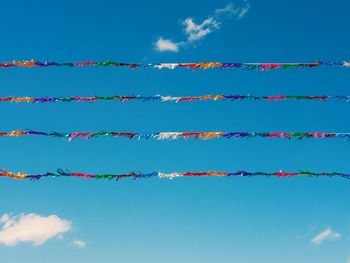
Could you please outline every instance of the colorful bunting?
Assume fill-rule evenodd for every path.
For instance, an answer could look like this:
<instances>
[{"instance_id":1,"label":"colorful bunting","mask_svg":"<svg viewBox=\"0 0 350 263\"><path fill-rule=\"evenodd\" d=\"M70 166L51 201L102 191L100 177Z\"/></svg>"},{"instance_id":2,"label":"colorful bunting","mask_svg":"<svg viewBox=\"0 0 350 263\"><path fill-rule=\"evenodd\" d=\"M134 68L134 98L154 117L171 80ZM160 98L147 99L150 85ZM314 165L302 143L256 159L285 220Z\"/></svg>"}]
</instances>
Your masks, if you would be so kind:
<instances>
[{"instance_id":1,"label":"colorful bunting","mask_svg":"<svg viewBox=\"0 0 350 263\"><path fill-rule=\"evenodd\" d=\"M77 138L86 139L101 137L125 137L131 139L139 139L174 140L188 138L206 140L217 138L280 138L290 139L329 138L337 138L350 139L350 133L306 132L151 132L147 133L137 132L107 132L103 131L97 132L74 132L70 133L50 132L28 130L20 131L0 132L0 137L15 136L30 136L35 135L66 138L71 141ZM23 67L92 67L104 67L108 66L135 69L141 67L159 69L168 69L185 68L194 70L211 68L230 69L258 70L265 71L280 69L324 67L335 66L339 67L350 68L350 61L302 63L235 63L213 62L177 63L123 63L111 61L103 62L63 62L63 63L48 61L43 62L33 60L26 61L0 62L0 68ZM123 102L132 100L147 101L176 102L188 102L212 100L221 100L236 101L240 100L259 101L305 100L310 101L349 100L350 96L329 96L323 95L311 96L289 95L267 96L239 95L214 95L192 96L163 96L159 95L151 96L129 95L131 96L101 96L83 97L79 96L69 97L6 97L0 98L0 102L14 102L18 103L25 102L37 103L72 102L117 101ZM256 176L273 177L292 177L296 176L319 177L341 177L350 179L350 174L335 172L318 173L305 171L287 172L282 171L269 173L263 172L248 172L244 171L230 172L205 171L201 172L177 172L169 173L155 172L149 173L133 172L125 174L89 174L74 172L58 169L57 172L40 174L13 173L6 170L0 170L0 177L9 177L15 179L21 179L38 180L43 177L79 177L84 178L118 180L124 178L130 178L134 179L155 177L172 179L178 177L252 177Z\"/></svg>"},{"instance_id":2,"label":"colorful bunting","mask_svg":"<svg viewBox=\"0 0 350 263\"><path fill-rule=\"evenodd\" d=\"M124 63L112 61L100 62L86 61L88 62L59 62L47 61L43 62L34 60L29 61L0 62L0 67L4 68L15 67L83 67L87 66L104 67L108 66L121 67L126 67L131 69L135 69L139 67L149 67L159 69L164 69L187 68L194 70L199 69L219 68L226 69L235 69L240 68L250 70L259 70L264 71L278 69L303 68L309 68L325 66L331 66L350 67L350 61L324 62L319 61L311 63L241 63L209 62L174 63Z\"/></svg>"},{"instance_id":3,"label":"colorful bunting","mask_svg":"<svg viewBox=\"0 0 350 263\"><path fill-rule=\"evenodd\" d=\"M281 171L269 173L263 172L248 172L244 171L230 172L206 171L202 172L174 172L170 173L154 172L149 173L133 172L125 174L88 174L77 172L72 172L60 169L57 170L57 172L49 172L42 174L13 173L3 169L4 170L0 170L0 177L10 177L8 178L23 180L21 179L38 180L44 177L78 177L88 179L106 179L110 180L115 179L117 180L125 178L130 178L134 179L155 177L173 179L179 177L293 177L297 176L316 177L342 177L350 180L350 174L341 173L337 172L328 172L318 173L306 171L290 172Z\"/></svg>"},{"instance_id":4,"label":"colorful bunting","mask_svg":"<svg viewBox=\"0 0 350 263\"><path fill-rule=\"evenodd\" d=\"M322 102L330 100L341 100L348 101L350 100L350 96L334 96L318 95L314 96L292 95L279 95L265 96L243 95L213 95L191 96L164 96L160 95L148 96L133 95L121 96L115 95L117 96L100 96L84 97L80 96L64 97L0 97L0 102L31 103L44 103L67 102L84 102L107 101L117 101L121 102L134 101L136 100L146 102L152 101L171 102L183 102L206 101L211 100L216 101L220 100L233 101L249 100L247 101L278 101L293 100L320 101Z\"/></svg>"},{"instance_id":5,"label":"colorful bunting","mask_svg":"<svg viewBox=\"0 0 350 263\"><path fill-rule=\"evenodd\" d=\"M66 138L71 141L77 138L86 139L101 137L125 137L131 139L139 139L137 140L145 139L168 140L186 139L190 138L195 139L208 140L216 138L224 138L228 139L235 138L258 138L256 137L269 138L302 139L317 138L327 139L330 138L337 138L350 139L350 133L340 133L318 132L241 132L151 132L147 133L137 132L118 132L114 131L108 132L103 131L97 132L74 132L70 133L50 132L46 132L30 130L23 131L19 130L6 132L0 132L0 137L8 137L29 136L34 135L55 137Z\"/></svg>"}]
</instances>

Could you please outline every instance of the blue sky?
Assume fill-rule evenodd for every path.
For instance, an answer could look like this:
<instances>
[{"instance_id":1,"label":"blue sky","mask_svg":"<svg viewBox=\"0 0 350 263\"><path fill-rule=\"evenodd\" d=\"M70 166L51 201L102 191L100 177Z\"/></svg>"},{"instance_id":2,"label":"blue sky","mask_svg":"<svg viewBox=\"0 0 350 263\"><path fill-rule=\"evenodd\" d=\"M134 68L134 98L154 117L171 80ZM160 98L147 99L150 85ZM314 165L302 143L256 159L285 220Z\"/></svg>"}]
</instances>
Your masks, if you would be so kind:
<instances>
[{"instance_id":1,"label":"blue sky","mask_svg":"<svg viewBox=\"0 0 350 263\"><path fill-rule=\"evenodd\" d=\"M6 223L30 217L31 221L56 224L58 234L39 245L32 242L16 242L12 246L0 244L0 261L12 263L104 262L169 262L198 262L283 263L334 262L347 263L350 258L350 209L348 202L350 183L342 178L184 178L172 181L155 179L113 182L76 179L49 179L36 182L14 181L3 178L0 184L0 198L1 234ZM189 17L198 25L230 2L224 1L89 1L59 1L2 1L0 61L14 60L97 61L149 62L212 61L239 62L312 62L318 59L328 61L349 60L349 22L347 17L350 7L349 1L265 1L231 2L241 7L249 4L249 10L239 19L237 14L215 18L221 25L200 39L180 46L177 51L158 52L154 45L161 37L176 43L189 39L182 21ZM338 140L313 140L297 141L275 140L147 141L105 138L87 141L77 140L69 143L54 137L1 138L0 166L15 172L44 172L62 168L89 173L144 171L184 171L213 170L231 171L241 169L252 171L302 170L350 172L348 157L349 142ZM316 103L312 102L208 102L188 104L150 103L101 103L90 104L1 104L0 130L31 129L54 131L122 130L129 131L313 131L350 132L350 125L346 118L350 112L349 104L345 102ZM0 69L1 96L59 96L126 95L131 94L152 95L156 94L180 96L209 94L300 95L349 95L350 71L344 68L322 68L263 72L235 70L192 71L188 70L161 71L148 69L129 70L110 68L60 68ZM78 240L86 243L85 249L73 243Z\"/></svg>"}]
</instances>

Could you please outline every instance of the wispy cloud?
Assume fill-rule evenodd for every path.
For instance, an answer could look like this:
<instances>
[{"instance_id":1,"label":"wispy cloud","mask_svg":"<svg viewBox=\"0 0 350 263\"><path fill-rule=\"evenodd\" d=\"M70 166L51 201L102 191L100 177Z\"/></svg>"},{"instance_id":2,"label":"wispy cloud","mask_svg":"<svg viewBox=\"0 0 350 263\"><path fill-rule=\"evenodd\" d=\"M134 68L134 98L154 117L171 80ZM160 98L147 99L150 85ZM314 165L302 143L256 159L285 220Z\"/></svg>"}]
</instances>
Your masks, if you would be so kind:
<instances>
[{"instance_id":1,"label":"wispy cloud","mask_svg":"<svg viewBox=\"0 0 350 263\"><path fill-rule=\"evenodd\" d=\"M195 22L194 18L190 17L187 18L181 23L186 39L181 41L177 42L161 37L155 42L155 49L160 52L164 52L168 51L173 52L177 52L181 49L179 48L190 45L194 42L198 41L202 39L209 34L215 31L220 29L220 26L224 18L233 18L240 19L247 13L250 8L250 4L245 0L242 5L237 5L231 2L226 5L225 7L214 10L213 14L210 15L201 22L197 23Z\"/></svg>"},{"instance_id":2,"label":"wispy cloud","mask_svg":"<svg viewBox=\"0 0 350 263\"><path fill-rule=\"evenodd\" d=\"M75 239L73 242L74 245L81 249L85 248L86 246L86 242L82 240Z\"/></svg>"},{"instance_id":3,"label":"wispy cloud","mask_svg":"<svg viewBox=\"0 0 350 263\"><path fill-rule=\"evenodd\" d=\"M219 28L220 23L212 17L209 17L206 19L201 23L197 25L192 18L186 18L184 22L183 21L184 30L187 36L187 43L188 43L199 40L215 30L219 29L220 27Z\"/></svg>"},{"instance_id":4,"label":"wispy cloud","mask_svg":"<svg viewBox=\"0 0 350 263\"><path fill-rule=\"evenodd\" d=\"M215 15L222 15L222 14L230 16L236 16L238 20L239 19L241 18L249 11L250 7L250 3L246 1L245 1L243 5L239 6L231 2L227 4L224 8L220 8L215 10Z\"/></svg>"},{"instance_id":5,"label":"wispy cloud","mask_svg":"<svg viewBox=\"0 0 350 263\"><path fill-rule=\"evenodd\" d=\"M340 239L342 235L339 233L334 231L330 228L327 228L314 237L311 241L312 244L317 246L320 245L327 240L336 240Z\"/></svg>"},{"instance_id":6,"label":"wispy cloud","mask_svg":"<svg viewBox=\"0 0 350 263\"><path fill-rule=\"evenodd\" d=\"M0 231L0 244L7 246L12 246L17 244L21 242L26 242L31 243L36 246L44 244L47 241L55 237L60 237L63 233L68 232L71 228L71 222L66 220L62 219L55 215L46 216L42 216L32 213L30 214L21 214L17 216L11 218L8 214L4 214L0 219L0 223L3 225Z\"/></svg>"}]
</instances>

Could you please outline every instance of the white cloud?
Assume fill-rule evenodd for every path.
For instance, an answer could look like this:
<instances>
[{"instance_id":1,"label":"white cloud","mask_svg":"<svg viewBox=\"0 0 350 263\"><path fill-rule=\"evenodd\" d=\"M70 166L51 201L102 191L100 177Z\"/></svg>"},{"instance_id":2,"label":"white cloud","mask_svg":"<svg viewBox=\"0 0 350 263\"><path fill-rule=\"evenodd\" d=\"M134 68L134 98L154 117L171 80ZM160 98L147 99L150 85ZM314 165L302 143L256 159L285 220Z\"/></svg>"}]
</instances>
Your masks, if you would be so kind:
<instances>
[{"instance_id":1,"label":"white cloud","mask_svg":"<svg viewBox=\"0 0 350 263\"><path fill-rule=\"evenodd\" d=\"M160 37L155 44L156 50L163 52L167 51L174 52L178 52L180 48L191 44L202 39L209 34L215 31L220 29L220 25L222 20L224 16L228 18L234 17L237 19L241 19L248 12L250 8L250 4L245 0L244 0L242 5L237 5L231 2L226 5L225 7L216 9L215 11L201 22L199 23L195 23L194 18L188 17L181 23L184 28L184 32L186 36L185 40L178 42L174 42L170 40Z\"/></svg>"},{"instance_id":2,"label":"white cloud","mask_svg":"<svg viewBox=\"0 0 350 263\"><path fill-rule=\"evenodd\" d=\"M321 245L324 241L329 240L337 240L341 238L341 234L333 231L331 228L328 228L321 232L312 239L311 242L314 245Z\"/></svg>"},{"instance_id":3,"label":"white cloud","mask_svg":"<svg viewBox=\"0 0 350 263\"><path fill-rule=\"evenodd\" d=\"M202 38L216 29L219 29L219 25L220 23L213 18L211 17L210 17L206 19L200 24L196 24L193 20L192 18L188 18L182 23L185 27L185 32L187 35L187 41L190 42L198 40Z\"/></svg>"},{"instance_id":4,"label":"white cloud","mask_svg":"<svg viewBox=\"0 0 350 263\"><path fill-rule=\"evenodd\" d=\"M155 44L156 50L161 51L159 52L169 51L174 52L178 52L179 48L179 43L172 42L171 40L162 38L159 38L157 42Z\"/></svg>"},{"instance_id":5,"label":"white cloud","mask_svg":"<svg viewBox=\"0 0 350 263\"><path fill-rule=\"evenodd\" d=\"M81 249L86 247L86 242L81 240L76 239L76 240L73 241L73 244L79 248Z\"/></svg>"},{"instance_id":6,"label":"white cloud","mask_svg":"<svg viewBox=\"0 0 350 263\"><path fill-rule=\"evenodd\" d=\"M5 213L5 214L1 216L0 221L0 223L5 223L10 220L10 219L9 215Z\"/></svg>"},{"instance_id":7,"label":"white cloud","mask_svg":"<svg viewBox=\"0 0 350 263\"><path fill-rule=\"evenodd\" d=\"M55 215L51 215L46 217L32 213L30 214L21 214L17 216L11 218L7 213L2 216L0 221L3 225L0 231L0 244L7 246L12 246L17 244L21 242L25 242L32 243L37 246L43 244L51 238L58 237L71 229L71 222L66 220L62 219Z\"/></svg>"}]
</instances>

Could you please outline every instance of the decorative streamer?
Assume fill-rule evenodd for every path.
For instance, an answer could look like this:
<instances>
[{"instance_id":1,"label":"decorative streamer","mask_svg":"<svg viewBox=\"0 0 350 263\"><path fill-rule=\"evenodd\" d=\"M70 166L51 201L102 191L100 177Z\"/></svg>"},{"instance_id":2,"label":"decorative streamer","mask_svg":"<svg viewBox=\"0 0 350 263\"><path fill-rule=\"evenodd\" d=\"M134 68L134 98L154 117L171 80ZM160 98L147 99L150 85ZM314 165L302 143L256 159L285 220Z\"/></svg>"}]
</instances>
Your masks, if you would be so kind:
<instances>
[{"instance_id":1,"label":"decorative streamer","mask_svg":"<svg viewBox=\"0 0 350 263\"><path fill-rule=\"evenodd\" d=\"M341 173L337 172L328 172L318 173L306 171L290 172L281 171L269 173L265 172L248 172L244 171L230 172L206 171L202 172L174 172L170 173L154 172L149 173L133 172L125 174L88 174L77 172L72 172L58 168L57 172L49 172L42 174L13 173L3 169L4 170L0 170L0 177L9 177L9 178L22 180L25 179L34 180L38 180L44 177L78 177L88 179L106 179L110 180L115 179L117 180L125 178L130 178L134 179L155 177L173 179L179 177L258 177L293 177L297 176L316 177L342 177L350 180L350 174Z\"/></svg>"},{"instance_id":2,"label":"decorative streamer","mask_svg":"<svg viewBox=\"0 0 350 263\"><path fill-rule=\"evenodd\" d=\"M165 96L159 95L149 96L133 95L121 96L115 95L117 96L100 96L84 97L80 96L64 97L4 97L0 98L0 102L31 103L44 103L67 102L84 102L107 101L117 101L121 102L134 101L136 100L146 102L152 101L171 102L185 102L206 101L211 100L216 101L220 100L233 101L239 101L243 100L254 101L277 101L294 100L319 101L324 102L330 100L341 100L348 101L350 100L350 96L337 96L318 95L314 96L292 95L279 95L265 96L243 95L213 95L191 96Z\"/></svg>"},{"instance_id":3,"label":"decorative streamer","mask_svg":"<svg viewBox=\"0 0 350 263\"><path fill-rule=\"evenodd\" d=\"M200 69L218 68L227 69L237 69L239 68L249 70L259 70L264 71L278 69L303 68L309 68L325 66L331 66L350 67L350 62L348 61L326 62L318 61L311 63L241 63L209 62L202 62L180 63L124 63L112 61L100 62L86 61L88 62L61 62L47 61L43 62L34 60L29 61L0 62L0 67L4 68L15 67L83 67L87 66L102 67L110 66L119 67L126 67L131 69L135 69L141 67L149 67L159 69L165 69L188 68L193 70Z\"/></svg>"},{"instance_id":4,"label":"decorative streamer","mask_svg":"<svg viewBox=\"0 0 350 263\"><path fill-rule=\"evenodd\" d=\"M30 136L34 135L66 138L71 141L77 138L86 139L101 137L125 137L131 139L139 139L137 140L145 139L168 140L186 139L190 138L195 139L208 140L216 138L224 138L228 139L235 138L255 138L259 137L266 138L274 138L297 139L301 140L304 139L317 138L321 139L336 138L350 139L350 133L340 133L318 132L245 132L151 132L147 133L137 132L118 132L114 131L108 132L103 131L97 132L74 132L70 133L50 132L46 132L30 130L20 131L22 130L14 130L16 131L4 132L0 132L0 137L7 137Z\"/></svg>"}]
</instances>

